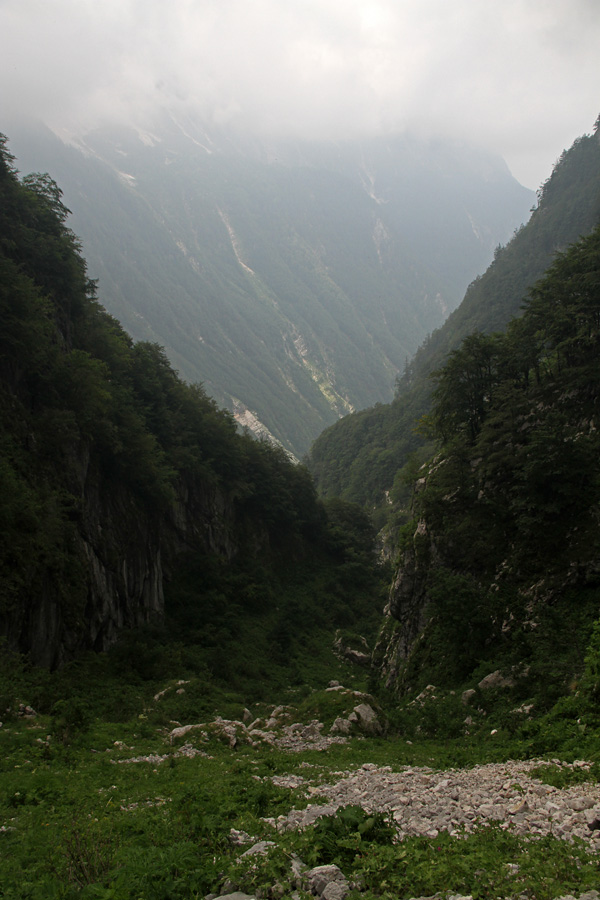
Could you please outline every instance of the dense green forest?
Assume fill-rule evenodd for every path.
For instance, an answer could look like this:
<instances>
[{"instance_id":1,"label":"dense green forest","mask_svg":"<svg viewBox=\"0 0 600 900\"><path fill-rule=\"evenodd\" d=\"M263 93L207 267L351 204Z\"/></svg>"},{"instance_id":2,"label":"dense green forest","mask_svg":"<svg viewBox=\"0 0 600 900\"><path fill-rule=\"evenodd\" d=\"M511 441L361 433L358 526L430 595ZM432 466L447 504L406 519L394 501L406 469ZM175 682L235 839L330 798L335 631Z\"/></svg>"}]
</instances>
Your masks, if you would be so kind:
<instances>
[{"instance_id":1,"label":"dense green forest","mask_svg":"<svg viewBox=\"0 0 600 900\"><path fill-rule=\"evenodd\" d=\"M449 352L457 348L462 340L473 331L494 332L505 328L512 316L518 315L528 290L550 265L555 254L591 231L600 220L600 143L597 127L594 134L581 137L558 160L551 175L538 191L538 202L528 223L518 230L506 246L497 248L494 260L486 272L471 284L461 304L421 347L413 359L407 362L403 375L398 381L396 397L391 404L381 404L346 417L326 430L313 444L307 462L323 495L335 495L372 507L380 507L385 516L386 498L401 507L405 505L406 495L400 472L411 453L423 448L425 438L415 432L415 423L429 408L432 386L430 375L443 364Z\"/></svg>"},{"instance_id":2,"label":"dense green forest","mask_svg":"<svg viewBox=\"0 0 600 900\"><path fill-rule=\"evenodd\" d=\"M90 281L57 186L46 174L18 177L4 140L0 159L1 373L1 477L0 623L9 645L53 667L86 648L106 649L124 628L164 627L164 611L173 634L193 641L204 665L220 672L254 664L277 633L280 665L290 668L302 652L305 629L353 624L360 610L374 625L380 590L370 527L364 512L341 502L321 504L306 468L292 464L284 451L239 432L231 414L218 408L199 385L187 385L176 375L158 344L133 341L97 301L95 284ZM228 659L228 645L244 620L260 620L248 655L255 661ZM324 589L328 598L326 612L320 606ZM302 607L301 597L313 611L312 619Z\"/></svg>"},{"instance_id":3,"label":"dense green forest","mask_svg":"<svg viewBox=\"0 0 600 900\"><path fill-rule=\"evenodd\" d=\"M432 409L419 426L437 446L437 453L414 473L413 519L400 531L400 570L391 595L391 615L400 622L401 637L392 654L402 670L395 686L415 679L462 683L490 663L522 674L521 692L551 707L583 669L584 656L600 601L600 468L599 463L600 231L599 227L556 259L545 276L533 286L521 317L512 319L506 333L473 333L450 355L445 366L436 372Z\"/></svg>"}]
</instances>

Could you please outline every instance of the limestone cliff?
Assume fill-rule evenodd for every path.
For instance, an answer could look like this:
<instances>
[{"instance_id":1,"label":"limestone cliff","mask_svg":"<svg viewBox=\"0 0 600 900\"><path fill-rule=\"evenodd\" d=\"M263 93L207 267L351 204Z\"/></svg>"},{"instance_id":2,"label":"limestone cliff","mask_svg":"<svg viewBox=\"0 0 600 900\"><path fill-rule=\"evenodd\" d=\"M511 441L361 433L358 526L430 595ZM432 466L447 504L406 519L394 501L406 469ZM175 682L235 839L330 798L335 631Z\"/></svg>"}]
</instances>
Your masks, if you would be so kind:
<instances>
[{"instance_id":1,"label":"limestone cliff","mask_svg":"<svg viewBox=\"0 0 600 900\"><path fill-rule=\"evenodd\" d=\"M428 617L429 598L427 591L427 579L430 565L437 557L437 550L424 520L417 522L410 540L406 541L401 551L397 570L390 591L389 600L384 613L385 619L373 657L374 663L380 669L387 688L396 687L400 667L409 657L413 648L423 633Z\"/></svg>"},{"instance_id":2,"label":"limestone cliff","mask_svg":"<svg viewBox=\"0 0 600 900\"><path fill-rule=\"evenodd\" d=\"M72 489L76 478L81 507L72 541L71 569L77 570L68 591L61 579L54 577L51 563L42 577L33 581L38 587L0 618L2 632L12 646L28 653L35 662L53 668L83 649L106 650L123 628L132 628L162 619L164 611L164 585L182 553L195 551L232 559L239 548L240 538L235 506L223 490L195 479L181 480L176 484L175 498L165 509L157 510L134 493L127 484L107 480L90 461L87 451L80 458L80 465L70 473Z\"/></svg>"}]
</instances>

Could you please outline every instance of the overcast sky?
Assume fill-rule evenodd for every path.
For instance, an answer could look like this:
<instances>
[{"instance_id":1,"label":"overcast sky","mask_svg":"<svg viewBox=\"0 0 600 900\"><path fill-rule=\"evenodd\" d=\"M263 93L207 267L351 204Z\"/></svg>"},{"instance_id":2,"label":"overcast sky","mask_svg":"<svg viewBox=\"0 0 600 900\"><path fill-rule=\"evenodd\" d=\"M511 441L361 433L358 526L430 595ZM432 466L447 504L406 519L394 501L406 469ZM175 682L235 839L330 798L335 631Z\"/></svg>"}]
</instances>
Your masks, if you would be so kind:
<instances>
[{"instance_id":1,"label":"overcast sky","mask_svg":"<svg viewBox=\"0 0 600 900\"><path fill-rule=\"evenodd\" d=\"M424 134L445 134L490 146L504 157L518 180L535 189L548 177L555 159L578 135L590 132L600 111L600 0L171 0L0 0L0 127L18 110L43 117L52 126L78 131L118 116L143 123L159 105L197 109L208 119L262 132L334 138L408 129Z\"/></svg>"}]
</instances>

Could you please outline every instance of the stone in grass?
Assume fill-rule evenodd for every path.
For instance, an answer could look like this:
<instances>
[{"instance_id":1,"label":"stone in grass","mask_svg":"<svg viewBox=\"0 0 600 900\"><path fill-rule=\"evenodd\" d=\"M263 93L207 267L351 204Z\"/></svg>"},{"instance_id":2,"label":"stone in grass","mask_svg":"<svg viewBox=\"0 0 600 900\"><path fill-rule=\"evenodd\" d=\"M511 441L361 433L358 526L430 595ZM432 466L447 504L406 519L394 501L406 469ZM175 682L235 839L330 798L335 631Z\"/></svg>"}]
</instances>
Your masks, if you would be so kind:
<instances>
[{"instance_id":1,"label":"stone in grass","mask_svg":"<svg viewBox=\"0 0 600 900\"><path fill-rule=\"evenodd\" d=\"M337 865L323 865L311 869L305 876L308 889L311 893L326 900L343 900L349 891L348 881Z\"/></svg>"},{"instance_id":2,"label":"stone in grass","mask_svg":"<svg viewBox=\"0 0 600 900\"><path fill-rule=\"evenodd\" d=\"M349 721L357 725L363 733L374 735L382 735L383 729L375 711L369 704L363 703L356 706L348 718Z\"/></svg>"},{"instance_id":3,"label":"stone in grass","mask_svg":"<svg viewBox=\"0 0 600 900\"><path fill-rule=\"evenodd\" d=\"M231 828L230 830L229 839L230 843L236 846L242 846L246 844L250 844L257 839L254 838L244 831Z\"/></svg>"},{"instance_id":4,"label":"stone in grass","mask_svg":"<svg viewBox=\"0 0 600 900\"><path fill-rule=\"evenodd\" d=\"M499 669L485 676L479 683L478 686L481 691L492 689L513 687L515 683L512 677L503 676Z\"/></svg>"},{"instance_id":5,"label":"stone in grass","mask_svg":"<svg viewBox=\"0 0 600 900\"><path fill-rule=\"evenodd\" d=\"M241 858L250 856L259 855L267 855L269 848L276 845L273 841L263 841L258 842L241 854Z\"/></svg>"},{"instance_id":6,"label":"stone in grass","mask_svg":"<svg viewBox=\"0 0 600 900\"><path fill-rule=\"evenodd\" d=\"M339 882L330 882L325 888L321 896L322 900L344 900L349 890L347 885Z\"/></svg>"},{"instance_id":7,"label":"stone in grass","mask_svg":"<svg viewBox=\"0 0 600 900\"><path fill-rule=\"evenodd\" d=\"M330 729L330 734L334 734L349 735L352 730L352 723L347 719L341 717L337 717L333 723Z\"/></svg>"},{"instance_id":8,"label":"stone in grass","mask_svg":"<svg viewBox=\"0 0 600 900\"><path fill-rule=\"evenodd\" d=\"M445 900L473 900L472 895L445 894ZM437 894L433 896L416 898L412 898L412 900L441 900L442 896L443 895Z\"/></svg>"},{"instance_id":9,"label":"stone in grass","mask_svg":"<svg viewBox=\"0 0 600 900\"><path fill-rule=\"evenodd\" d=\"M594 900L599 900L600 894L595 890L591 890L579 896L578 900ZM573 895L564 895L556 899L559 900L577 900Z\"/></svg>"}]
</instances>

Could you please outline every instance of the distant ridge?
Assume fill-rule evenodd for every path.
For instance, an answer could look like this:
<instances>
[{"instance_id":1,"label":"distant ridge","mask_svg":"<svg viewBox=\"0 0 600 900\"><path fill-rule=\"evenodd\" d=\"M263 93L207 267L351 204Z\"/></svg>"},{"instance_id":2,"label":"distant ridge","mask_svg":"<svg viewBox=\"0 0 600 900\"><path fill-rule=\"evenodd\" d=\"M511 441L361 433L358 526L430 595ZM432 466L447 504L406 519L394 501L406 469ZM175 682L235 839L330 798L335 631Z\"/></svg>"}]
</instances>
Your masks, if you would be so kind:
<instances>
[{"instance_id":1,"label":"distant ridge","mask_svg":"<svg viewBox=\"0 0 600 900\"><path fill-rule=\"evenodd\" d=\"M538 203L527 224L518 230L506 246L497 248L493 261L483 276L476 278L469 287L462 302L443 325L424 342L400 378L396 397L391 404L382 404L346 417L325 431L313 444L308 462L322 494L338 496L373 507L383 505L393 488L395 478L411 452L423 445L423 438L414 433L415 422L428 410L432 385L429 374L441 366L450 351L456 348L467 335L475 331L492 332L504 329L512 317L519 314L529 288L547 269L555 254L590 232L600 221L600 141L597 124L594 133L580 137L559 159L551 175L538 192Z\"/></svg>"},{"instance_id":2,"label":"distant ridge","mask_svg":"<svg viewBox=\"0 0 600 900\"><path fill-rule=\"evenodd\" d=\"M157 341L186 381L201 382L209 394L233 412L239 423L279 442L299 458L322 429L349 412L392 398L396 378L424 338L457 306L469 281L489 263L495 246L506 239L526 217L534 195L516 182L500 158L466 146L400 136L345 143L258 143L227 132L208 131L201 123L167 117L144 130L132 128L94 132L67 145L40 127L7 132L21 171L47 170L61 185L93 277L98 278L105 305L136 339Z\"/></svg>"}]
</instances>

